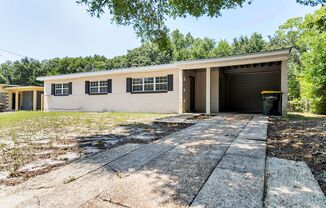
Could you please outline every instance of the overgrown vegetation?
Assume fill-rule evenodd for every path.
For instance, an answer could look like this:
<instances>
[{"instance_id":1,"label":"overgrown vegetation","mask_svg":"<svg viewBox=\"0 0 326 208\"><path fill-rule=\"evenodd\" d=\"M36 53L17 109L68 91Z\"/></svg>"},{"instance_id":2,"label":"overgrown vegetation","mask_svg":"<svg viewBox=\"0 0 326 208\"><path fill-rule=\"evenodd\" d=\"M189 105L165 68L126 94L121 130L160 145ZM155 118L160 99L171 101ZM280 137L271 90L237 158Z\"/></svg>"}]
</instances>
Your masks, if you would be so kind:
<instances>
[{"instance_id":1,"label":"overgrown vegetation","mask_svg":"<svg viewBox=\"0 0 326 208\"><path fill-rule=\"evenodd\" d=\"M174 61L207 58L218 57L276 49L292 47L291 56L289 62L289 98L291 111L309 111L321 114L326 114L326 15L326 6L323 6L312 14L309 14L304 17L292 18L282 25L279 28L275 33L266 40L258 33L254 33L250 36L242 36L235 38L230 42L223 40L216 41L209 38L195 38L189 33L185 35L176 30L169 34L167 47L162 51L157 44L149 42L144 43L141 47L129 50L127 54L109 59L103 56L96 55L87 57L63 58L57 58L40 61L29 58L24 58L19 61L3 63L0 67L0 83L5 83L25 85L38 85L43 84L35 79L39 76L94 71L131 67L169 63Z\"/></svg>"}]
</instances>

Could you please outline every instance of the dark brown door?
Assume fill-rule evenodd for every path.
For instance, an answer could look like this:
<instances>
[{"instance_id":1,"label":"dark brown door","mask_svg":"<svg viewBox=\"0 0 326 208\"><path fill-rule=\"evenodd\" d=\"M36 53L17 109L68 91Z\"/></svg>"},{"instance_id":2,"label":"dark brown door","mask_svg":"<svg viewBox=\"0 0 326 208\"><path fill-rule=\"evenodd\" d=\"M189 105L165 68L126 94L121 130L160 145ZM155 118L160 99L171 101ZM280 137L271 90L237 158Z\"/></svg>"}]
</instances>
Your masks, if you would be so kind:
<instances>
[{"instance_id":1,"label":"dark brown door","mask_svg":"<svg viewBox=\"0 0 326 208\"><path fill-rule=\"evenodd\" d=\"M252 73L232 74L228 74L227 79L228 90L227 95L228 96L227 103L228 111L236 112L255 113L262 113L262 108L261 91L266 90L280 90L280 80L281 76L279 71L272 71L274 72Z\"/></svg>"},{"instance_id":2,"label":"dark brown door","mask_svg":"<svg viewBox=\"0 0 326 208\"><path fill-rule=\"evenodd\" d=\"M191 76L189 77L190 81L190 110L191 112L195 112L195 78Z\"/></svg>"}]
</instances>

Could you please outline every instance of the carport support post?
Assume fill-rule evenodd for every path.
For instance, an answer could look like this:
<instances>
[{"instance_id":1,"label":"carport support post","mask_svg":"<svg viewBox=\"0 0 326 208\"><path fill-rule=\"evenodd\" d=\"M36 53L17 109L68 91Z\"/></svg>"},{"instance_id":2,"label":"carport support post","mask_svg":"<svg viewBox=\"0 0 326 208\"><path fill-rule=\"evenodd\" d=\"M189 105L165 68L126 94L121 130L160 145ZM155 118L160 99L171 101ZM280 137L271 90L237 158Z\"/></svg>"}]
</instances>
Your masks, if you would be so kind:
<instances>
[{"instance_id":1,"label":"carport support post","mask_svg":"<svg viewBox=\"0 0 326 208\"><path fill-rule=\"evenodd\" d=\"M287 115L288 96L288 62L287 60L283 60L281 66L281 82L282 100L282 115L285 116Z\"/></svg>"},{"instance_id":2,"label":"carport support post","mask_svg":"<svg viewBox=\"0 0 326 208\"><path fill-rule=\"evenodd\" d=\"M210 85L211 81L211 68L209 67L207 68L206 69L206 114L210 114L211 113L210 108L210 103L211 87Z\"/></svg>"},{"instance_id":3,"label":"carport support post","mask_svg":"<svg viewBox=\"0 0 326 208\"><path fill-rule=\"evenodd\" d=\"M35 90L33 90L33 111L36 111L37 109L37 91Z\"/></svg>"},{"instance_id":4,"label":"carport support post","mask_svg":"<svg viewBox=\"0 0 326 208\"><path fill-rule=\"evenodd\" d=\"M183 71L184 70L180 69L179 68L178 79L179 77L178 82L179 97L178 102L179 100L178 105L178 112L179 114L183 113L183 81L184 83Z\"/></svg>"},{"instance_id":5,"label":"carport support post","mask_svg":"<svg viewBox=\"0 0 326 208\"><path fill-rule=\"evenodd\" d=\"M19 109L19 93L17 90L15 93L15 111L18 111Z\"/></svg>"}]
</instances>

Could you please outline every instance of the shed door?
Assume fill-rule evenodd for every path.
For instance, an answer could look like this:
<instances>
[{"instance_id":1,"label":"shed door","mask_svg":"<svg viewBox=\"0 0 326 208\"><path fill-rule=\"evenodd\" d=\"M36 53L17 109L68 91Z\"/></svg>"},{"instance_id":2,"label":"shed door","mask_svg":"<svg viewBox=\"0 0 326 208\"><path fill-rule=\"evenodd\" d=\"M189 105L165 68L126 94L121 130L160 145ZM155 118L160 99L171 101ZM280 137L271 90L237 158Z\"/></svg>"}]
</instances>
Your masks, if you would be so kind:
<instances>
[{"instance_id":1,"label":"shed door","mask_svg":"<svg viewBox=\"0 0 326 208\"><path fill-rule=\"evenodd\" d=\"M281 78L280 71L272 71L270 72L250 73L228 74L227 77L228 92L227 93L227 107L228 111L236 112L255 113L262 113L262 104L260 92L264 90L280 90L280 85Z\"/></svg>"}]
</instances>

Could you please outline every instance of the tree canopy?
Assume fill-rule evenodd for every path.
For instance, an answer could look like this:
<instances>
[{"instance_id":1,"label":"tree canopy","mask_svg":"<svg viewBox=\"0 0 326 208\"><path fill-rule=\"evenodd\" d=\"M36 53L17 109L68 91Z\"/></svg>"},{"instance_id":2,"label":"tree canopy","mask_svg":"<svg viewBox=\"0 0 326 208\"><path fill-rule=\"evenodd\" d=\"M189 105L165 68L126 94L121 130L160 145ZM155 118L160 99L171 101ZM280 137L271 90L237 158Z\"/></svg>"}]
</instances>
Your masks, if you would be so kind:
<instances>
[{"instance_id":1,"label":"tree canopy","mask_svg":"<svg viewBox=\"0 0 326 208\"><path fill-rule=\"evenodd\" d=\"M87 11L93 16L100 17L107 12L110 15L111 21L119 25L129 25L133 27L138 37L140 37L142 41L149 41L158 43L161 49L168 46L168 36L169 30L164 22L169 18L175 19L179 17L183 18L189 16L197 17L206 16L211 17L211 18L220 16L223 10L234 9L242 6L246 3L251 4L254 0L216 0L212 1L206 0L168 0L170 1L162 0L77 0L77 3L87 5ZM297 0L298 3L305 5L315 6L321 4L325 4L326 0Z\"/></svg>"},{"instance_id":2,"label":"tree canopy","mask_svg":"<svg viewBox=\"0 0 326 208\"><path fill-rule=\"evenodd\" d=\"M269 37L269 48L279 48L280 46L287 47L292 47L292 50L289 62L289 96L290 102L294 108L293 110L309 110L316 113L326 114L326 34L326 7L322 6L320 9L316 10L313 14L309 14L304 17L292 18L282 25L280 27L273 36Z\"/></svg>"},{"instance_id":3,"label":"tree canopy","mask_svg":"<svg viewBox=\"0 0 326 208\"><path fill-rule=\"evenodd\" d=\"M137 35L142 38L143 41L153 41L159 43L161 47L166 46L168 42L168 29L165 23L166 19L169 18L185 17L188 15L198 17L205 15L211 17L215 17L221 15L221 10L235 8L241 6L246 2L251 2L251 0L217 0L213 1L183 0L173 0L167 1L163 0L79 0L78 3L85 4L88 8L88 12L93 16L100 17L107 11L111 16L112 21L119 25L131 25L134 29Z\"/></svg>"}]
</instances>

